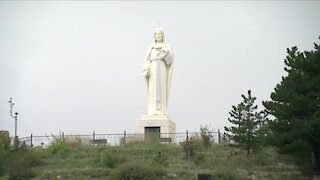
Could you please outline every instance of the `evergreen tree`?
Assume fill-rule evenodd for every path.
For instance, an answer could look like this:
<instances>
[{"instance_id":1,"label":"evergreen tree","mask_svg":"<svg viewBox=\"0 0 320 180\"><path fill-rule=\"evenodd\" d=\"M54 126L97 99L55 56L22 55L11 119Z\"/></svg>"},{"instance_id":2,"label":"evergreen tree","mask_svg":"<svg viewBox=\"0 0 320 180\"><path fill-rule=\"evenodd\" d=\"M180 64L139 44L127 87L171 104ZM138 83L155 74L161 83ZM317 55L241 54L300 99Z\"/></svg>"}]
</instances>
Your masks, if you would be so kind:
<instances>
[{"instance_id":1,"label":"evergreen tree","mask_svg":"<svg viewBox=\"0 0 320 180\"><path fill-rule=\"evenodd\" d=\"M248 96L242 95L243 101L239 104L235 106L232 106L232 110L229 113L231 117L227 119L235 126L225 127L225 131L226 131L228 136L242 147L246 149L248 158L250 154L250 151L258 146L258 140L260 132L259 131L260 126L264 123L264 118L262 115L264 111L258 112L257 110L258 106L255 103L256 97L253 97L250 90L248 90Z\"/></svg>"},{"instance_id":2,"label":"evergreen tree","mask_svg":"<svg viewBox=\"0 0 320 180\"><path fill-rule=\"evenodd\" d=\"M297 46L287 50L288 54L285 60L285 66L284 70L289 74L285 77L282 77L282 81L276 85L274 91L271 95L272 100L263 103L269 113L273 115L276 118L270 122L270 127L272 131L272 144L280 148L280 152L294 154L298 159L299 164L311 170L313 165L313 169L316 173L320 173L320 56L319 45L315 44L315 50L302 52L298 51Z\"/></svg>"}]
</instances>

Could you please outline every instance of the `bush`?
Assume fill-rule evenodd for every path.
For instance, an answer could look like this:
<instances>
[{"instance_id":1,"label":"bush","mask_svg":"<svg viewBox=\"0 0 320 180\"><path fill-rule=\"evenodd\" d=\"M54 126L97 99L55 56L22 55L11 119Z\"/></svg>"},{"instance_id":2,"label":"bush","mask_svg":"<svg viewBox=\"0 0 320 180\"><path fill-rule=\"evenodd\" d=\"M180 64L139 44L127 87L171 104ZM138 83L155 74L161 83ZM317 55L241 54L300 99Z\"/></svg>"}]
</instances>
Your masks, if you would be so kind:
<instances>
[{"instance_id":1,"label":"bush","mask_svg":"<svg viewBox=\"0 0 320 180\"><path fill-rule=\"evenodd\" d=\"M265 147L261 149L256 153L256 156L254 156L254 164L263 166L270 165L274 164L274 163L276 159L276 155L277 155L275 150L273 148L269 147Z\"/></svg>"},{"instance_id":2,"label":"bush","mask_svg":"<svg viewBox=\"0 0 320 180\"><path fill-rule=\"evenodd\" d=\"M18 180L31 179L35 177L36 176L35 172L27 167L26 168L23 162L14 161L16 162L11 165L15 167L13 168L11 168L9 172L9 180Z\"/></svg>"},{"instance_id":3,"label":"bush","mask_svg":"<svg viewBox=\"0 0 320 180\"><path fill-rule=\"evenodd\" d=\"M24 146L18 144L17 149L16 149L9 151L10 150L1 149L0 147L0 176L2 176L8 173L10 174L9 179L27 179L33 177L34 175L32 168L40 165L44 162L42 158L38 153L33 150L28 149Z\"/></svg>"},{"instance_id":4,"label":"bush","mask_svg":"<svg viewBox=\"0 0 320 180\"><path fill-rule=\"evenodd\" d=\"M105 169L89 169L91 170L87 172L89 173L87 173L89 177L94 178L100 178L109 176L110 172L110 169L103 168Z\"/></svg>"},{"instance_id":5,"label":"bush","mask_svg":"<svg viewBox=\"0 0 320 180\"><path fill-rule=\"evenodd\" d=\"M119 156L118 152L114 151L111 149L104 149L106 150L102 151L101 152L96 158L95 162L101 166L102 167L114 168L120 164L126 161L126 158Z\"/></svg>"},{"instance_id":6,"label":"bush","mask_svg":"<svg viewBox=\"0 0 320 180\"><path fill-rule=\"evenodd\" d=\"M243 179L240 175L235 168L232 168L228 166L221 166L217 168L212 174L212 179L223 180L239 180Z\"/></svg>"},{"instance_id":7,"label":"bush","mask_svg":"<svg viewBox=\"0 0 320 180\"><path fill-rule=\"evenodd\" d=\"M33 169L33 168L42 164L43 164L43 161L39 155L35 152L31 150L25 149L18 149L12 153L10 158L9 173L9 179L15 180L20 179L30 179L36 176L36 174Z\"/></svg>"},{"instance_id":8,"label":"bush","mask_svg":"<svg viewBox=\"0 0 320 180\"><path fill-rule=\"evenodd\" d=\"M163 179L161 178L165 176L164 170L163 172L161 168L153 168L149 166L142 166L141 164L138 163L134 164L124 164L121 166L111 174L110 179L125 180L150 180Z\"/></svg>"},{"instance_id":9,"label":"bush","mask_svg":"<svg viewBox=\"0 0 320 180\"><path fill-rule=\"evenodd\" d=\"M160 152L162 151L158 151L157 155L153 158L152 164L155 166L162 167L168 167L169 164L168 161L167 157L163 155L164 154Z\"/></svg>"},{"instance_id":10,"label":"bush","mask_svg":"<svg viewBox=\"0 0 320 180\"><path fill-rule=\"evenodd\" d=\"M6 168L8 159L9 151L3 150L5 149L0 149L0 177L4 175L6 171Z\"/></svg>"},{"instance_id":11,"label":"bush","mask_svg":"<svg viewBox=\"0 0 320 180\"><path fill-rule=\"evenodd\" d=\"M48 151L53 155L58 155L58 157L64 157L68 155L70 151L70 147L63 141L65 140L60 140L56 138L55 137L55 141L49 146Z\"/></svg>"},{"instance_id":12,"label":"bush","mask_svg":"<svg viewBox=\"0 0 320 180\"><path fill-rule=\"evenodd\" d=\"M194 163L199 166L202 167L204 167L206 160L205 154L203 153L199 153L195 155L193 159Z\"/></svg>"},{"instance_id":13,"label":"bush","mask_svg":"<svg viewBox=\"0 0 320 180\"><path fill-rule=\"evenodd\" d=\"M0 177L4 175L5 169L5 161L3 157L2 156L1 154L0 159Z\"/></svg>"},{"instance_id":14,"label":"bush","mask_svg":"<svg viewBox=\"0 0 320 180\"><path fill-rule=\"evenodd\" d=\"M207 150L210 146L211 148L212 143L213 143L211 139L212 139L213 135L212 136L212 131L209 130L208 126L207 126L202 127L201 125L200 129L202 140L202 144Z\"/></svg>"},{"instance_id":15,"label":"bush","mask_svg":"<svg viewBox=\"0 0 320 180\"><path fill-rule=\"evenodd\" d=\"M201 148L201 146L202 146L200 141L199 140L194 138L190 138L190 139L185 141L185 142L182 143L183 149L184 150L186 159L193 158Z\"/></svg>"},{"instance_id":16,"label":"bush","mask_svg":"<svg viewBox=\"0 0 320 180\"><path fill-rule=\"evenodd\" d=\"M0 131L0 149L7 150L7 151L10 150L10 144L11 140L10 139L9 132L7 131Z\"/></svg>"}]
</instances>

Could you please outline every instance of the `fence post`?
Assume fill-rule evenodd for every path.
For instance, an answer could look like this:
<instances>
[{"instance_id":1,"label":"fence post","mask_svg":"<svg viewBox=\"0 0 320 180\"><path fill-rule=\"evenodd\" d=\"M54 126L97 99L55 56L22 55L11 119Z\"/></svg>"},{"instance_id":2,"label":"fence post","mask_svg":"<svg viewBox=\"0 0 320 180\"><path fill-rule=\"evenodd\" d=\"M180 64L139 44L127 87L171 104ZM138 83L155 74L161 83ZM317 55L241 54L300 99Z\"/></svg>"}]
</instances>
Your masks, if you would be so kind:
<instances>
[{"instance_id":1,"label":"fence post","mask_svg":"<svg viewBox=\"0 0 320 180\"><path fill-rule=\"evenodd\" d=\"M65 139L64 138L64 132L62 132L62 141L63 143Z\"/></svg>"},{"instance_id":2,"label":"fence post","mask_svg":"<svg viewBox=\"0 0 320 180\"><path fill-rule=\"evenodd\" d=\"M31 144L31 149L33 146L33 136L31 132L30 140Z\"/></svg>"},{"instance_id":3,"label":"fence post","mask_svg":"<svg viewBox=\"0 0 320 180\"><path fill-rule=\"evenodd\" d=\"M188 130L186 130L186 138L187 142L189 138L188 135Z\"/></svg>"},{"instance_id":4,"label":"fence post","mask_svg":"<svg viewBox=\"0 0 320 180\"><path fill-rule=\"evenodd\" d=\"M95 140L95 131L93 131L93 140Z\"/></svg>"},{"instance_id":5,"label":"fence post","mask_svg":"<svg viewBox=\"0 0 320 180\"><path fill-rule=\"evenodd\" d=\"M124 132L123 144L127 143L126 142L126 129Z\"/></svg>"},{"instance_id":6,"label":"fence post","mask_svg":"<svg viewBox=\"0 0 320 180\"><path fill-rule=\"evenodd\" d=\"M218 144L220 144L220 137L221 139L220 134L220 129L218 129Z\"/></svg>"}]
</instances>

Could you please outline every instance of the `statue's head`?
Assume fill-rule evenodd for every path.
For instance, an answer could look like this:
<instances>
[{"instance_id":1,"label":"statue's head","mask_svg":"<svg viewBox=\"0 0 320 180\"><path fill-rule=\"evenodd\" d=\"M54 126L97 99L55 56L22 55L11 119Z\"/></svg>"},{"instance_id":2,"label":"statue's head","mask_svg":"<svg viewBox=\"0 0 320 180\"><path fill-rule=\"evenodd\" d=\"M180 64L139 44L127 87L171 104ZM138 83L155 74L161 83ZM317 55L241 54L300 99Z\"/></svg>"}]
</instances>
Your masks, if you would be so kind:
<instances>
[{"instance_id":1,"label":"statue's head","mask_svg":"<svg viewBox=\"0 0 320 180\"><path fill-rule=\"evenodd\" d=\"M154 42L157 43L165 42L165 38L164 31L162 28L158 28L155 30L154 37L155 38Z\"/></svg>"}]
</instances>

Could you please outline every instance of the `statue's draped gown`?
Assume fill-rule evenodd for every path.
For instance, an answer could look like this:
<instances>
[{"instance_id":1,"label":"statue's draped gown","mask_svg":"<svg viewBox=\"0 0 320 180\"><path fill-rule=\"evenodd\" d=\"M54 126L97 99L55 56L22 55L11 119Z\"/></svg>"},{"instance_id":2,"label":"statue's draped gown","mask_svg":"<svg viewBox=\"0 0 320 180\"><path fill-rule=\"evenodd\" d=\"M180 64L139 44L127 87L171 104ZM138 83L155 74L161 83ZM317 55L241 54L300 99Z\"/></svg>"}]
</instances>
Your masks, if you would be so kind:
<instances>
[{"instance_id":1,"label":"statue's draped gown","mask_svg":"<svg viewBox=\"0 0 320 180\"><path fill-rule=\"evenodd\" d=\"M171 48L168 44L162 44L160 45L156 44L152 44L148 49L146 57L146 62L145 67L147 67L149 71L148 76L146 76L146 84L148 96L148 115L166 115L167 106L171 81L172 66L173 60L173 54Z\"/></svg>"}]
</instances>

